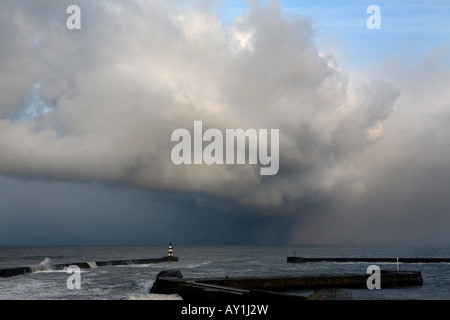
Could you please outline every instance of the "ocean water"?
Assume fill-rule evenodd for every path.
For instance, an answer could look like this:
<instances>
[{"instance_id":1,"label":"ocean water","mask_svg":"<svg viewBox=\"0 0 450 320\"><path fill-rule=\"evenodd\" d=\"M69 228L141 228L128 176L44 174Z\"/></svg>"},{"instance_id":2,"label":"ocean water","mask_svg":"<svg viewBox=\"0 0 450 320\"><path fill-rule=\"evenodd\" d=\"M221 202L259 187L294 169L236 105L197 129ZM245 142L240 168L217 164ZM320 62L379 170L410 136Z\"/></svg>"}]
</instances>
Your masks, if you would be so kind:
<instances>
[{"instance_id":1,"label":"ocean water","mask_svg":"<svg viewBox=\"0 0 450 320\"><path fill-rule=\"evenodd\" d=\"M67 280L71 275L62 270L58 271L47 270L6 278L0 278L0 300L125 300L173 300L182 299L177 295L150 294L149 291L159 272L168 269L178 269L187 278L257 276L310 276L327 275L366 274L369 263L349 263L327 262L294 264L285 262L289 256L315 257L450 257L450 247L423 246L417 247L358 247L306 245L276 246L178 246L174 244L174 254L180 261L141 265L106 266L89 269L81 269L80 278L81 289L68 289ZM157 258L167 256L167 246L72 246L49 246L45 247L0 247L0 269L6 268L80 262L131 259ZM424 282L422 286L372 290L366 289L348 290L353 300L450 300L450 263L400 263L398 267L402 270L421 271ZM397 264L388 263L377 263L382 270L397 270ZM312 291L296 292L306 296L312 295Z\"/></svg>"}]
</instances>

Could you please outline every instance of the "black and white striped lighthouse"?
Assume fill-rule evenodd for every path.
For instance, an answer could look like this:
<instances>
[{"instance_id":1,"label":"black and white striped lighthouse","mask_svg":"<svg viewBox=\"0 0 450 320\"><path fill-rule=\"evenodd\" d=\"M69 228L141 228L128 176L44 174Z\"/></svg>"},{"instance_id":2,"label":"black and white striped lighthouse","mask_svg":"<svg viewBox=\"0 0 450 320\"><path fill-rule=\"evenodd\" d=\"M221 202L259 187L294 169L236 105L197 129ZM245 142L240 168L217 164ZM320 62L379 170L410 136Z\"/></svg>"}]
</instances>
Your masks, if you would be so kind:
<instances>
[{"instance_id":1,"label":"black and white striped lighthouse","mask_svg":"<svg viewBox=\"0 0 450 320\"><path fill-rule=\"evenodd\" d=\"M169 243L168 256L169 258L173 257L173 248L172 243Z\"/></svg>"}]
</instances>

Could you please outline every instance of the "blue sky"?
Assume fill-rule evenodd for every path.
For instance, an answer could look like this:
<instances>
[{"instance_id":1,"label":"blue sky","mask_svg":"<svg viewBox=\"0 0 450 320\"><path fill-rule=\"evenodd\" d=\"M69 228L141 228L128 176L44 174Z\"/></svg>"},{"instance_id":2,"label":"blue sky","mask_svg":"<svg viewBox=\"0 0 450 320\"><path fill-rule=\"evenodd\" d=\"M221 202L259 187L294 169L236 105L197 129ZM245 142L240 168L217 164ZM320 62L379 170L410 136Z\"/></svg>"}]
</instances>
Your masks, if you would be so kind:
<instances>
[{"instance_id":1,"label":"blue sky","mask_svg":"<svg viewBox=\"0 0 450 320\"><path fill-rule=\"evenodd\" d=\"M363 69L369 71L387 58L400 52L406 54L405 58L411 63L419 61L423 54L433 47L450 41L450 1L433 0L429 1L401 0L388 1L360 0L335 1L331 0L280 0L283 12L287 14L311 16L316 32L316 42L321 50L328 54L332 54L345 69ZM245 1L224 1L224 21L229 21L245 12L249 4ZM381 30L369 30L366 26L366 21L370 15L366 13L367 7L371 5L378 5L381 10ZM261 5L269 1L260 1Z\"/></svg>"}]
</instances>

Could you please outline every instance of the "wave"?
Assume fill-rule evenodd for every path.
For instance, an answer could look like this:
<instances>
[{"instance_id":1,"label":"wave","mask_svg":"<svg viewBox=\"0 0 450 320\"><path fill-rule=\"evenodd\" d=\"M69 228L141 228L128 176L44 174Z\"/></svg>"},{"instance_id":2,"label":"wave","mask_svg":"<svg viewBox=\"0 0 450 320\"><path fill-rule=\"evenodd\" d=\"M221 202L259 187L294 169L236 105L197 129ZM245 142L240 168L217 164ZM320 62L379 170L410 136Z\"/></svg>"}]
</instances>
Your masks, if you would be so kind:
<instances>
[{"instance_id":1,"label":"wave","mask_svg":"<svg viewBox=\"0 0 450 320\"><path fill-rule=\"evenodd\" d=\"M53 271L51 268L51 262L52 262L50 258L47 257L37 265L33 265L29 267L31 271L31 273Z\"/></svg>"},{"instance_id":2,"label":"wave","mask_svg":"<svg viewBox=\"0 0 450 320\"><path fill-rule=\"evenodd\" d=\"M160 268L161 266L165 266L164 265L163 263L156 264L153 263L149 264L132 264L114 265L110 265L116 267L121 268L125 267L126 268L153 268L151 267Z\"/></svg>"},{"instance_id":3,"label":"wave","mask_svg":"<svg viewBox=\"0 0 450 320\"><path fill-rule=\"evenodd\" d=\"M43 261L38 264L41 266L49 266L52 262L52 260L50 258L46 257Z\"/></svg>"},{"instance_id":4,"label":"wave","mask_svg":"<svg viewBox=\"0 0 450 320\"><path fill-rule=\"evenodd\" d=\"M177 294L140 294L138 295L129 296L128 298L130 300L182 300L182 298Z\"/></svg>"},{"instance_id":5,"label":"wave","mask_svg":"<svg viewBox=\"0 0 450 320\"><path fill-rule=\"evenodd\" d=\"M36 265L34 266L30 266L31 273L44 272L52 271L52 269L47 265Z\"/></svg>"},{"instance_id":6,"label":"wave","mask_svg":"<svg viewBox=\"0 0 450 320\"><path fill-rule=\"evenodd\" d=\"M46 259L51 259L46 256L42 255L30 255L28 256L24 256L20 257L20 259L25 260L36 260L45 258ZM54 255L56 256L52 256L52 258L57 259L61 259L66 257L63 255Z\"/></svg>"},{"instance_id":7,"label":"wave","mask_svg":"<svg viewBox=\"0 0 450 320\"><path fill-rule=\"evenodd\" d=\"M203 266L207 265L213 262L211 261L207 261L205 262L193 264L181 265L180 268L191 269L197 268Z\"/></svg>"}]
</instances>

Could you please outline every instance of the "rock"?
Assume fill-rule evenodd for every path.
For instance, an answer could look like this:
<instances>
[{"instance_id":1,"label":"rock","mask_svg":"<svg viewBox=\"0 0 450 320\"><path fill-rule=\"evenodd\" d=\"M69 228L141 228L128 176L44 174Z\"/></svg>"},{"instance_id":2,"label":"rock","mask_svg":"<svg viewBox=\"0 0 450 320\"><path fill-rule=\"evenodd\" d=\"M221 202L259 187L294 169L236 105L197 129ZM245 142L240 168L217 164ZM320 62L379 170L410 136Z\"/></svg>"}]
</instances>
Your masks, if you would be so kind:
<instances>
[{"instance_id":1,"label":"rock","mask_svg":"<svg viewBox=\"0 0 450 320\"><path fill-rule=\"evenodd\" d=\"M150 293L168 294L177 293L171 285L172 284L174 279L182 279L183 277L180 271L178 270L163 270L158 274L154 283L151 289L150 288ZM167 279L166 281L164 280Z\"/></svg>"},{"instance_id":2,"label":"rock","mask_svg":"<svg viewBox=\"0 0 450 320\"><path fill-rule=\"evenodd\" d=\"M183 277L180 271L175 269L173 270L164 270L160 272L157 276L156 280L158 280L158 278L173 278L182 279Z\"/></svg>"}]
</instances>

